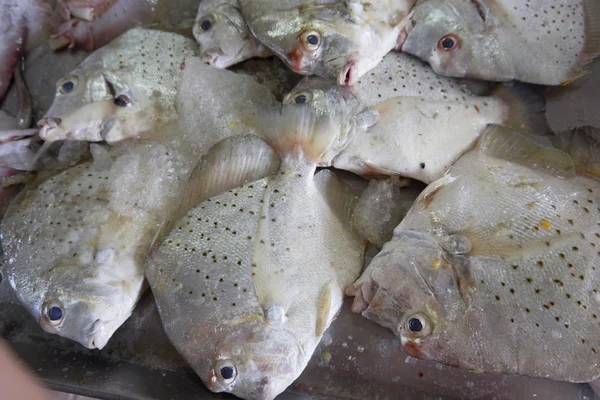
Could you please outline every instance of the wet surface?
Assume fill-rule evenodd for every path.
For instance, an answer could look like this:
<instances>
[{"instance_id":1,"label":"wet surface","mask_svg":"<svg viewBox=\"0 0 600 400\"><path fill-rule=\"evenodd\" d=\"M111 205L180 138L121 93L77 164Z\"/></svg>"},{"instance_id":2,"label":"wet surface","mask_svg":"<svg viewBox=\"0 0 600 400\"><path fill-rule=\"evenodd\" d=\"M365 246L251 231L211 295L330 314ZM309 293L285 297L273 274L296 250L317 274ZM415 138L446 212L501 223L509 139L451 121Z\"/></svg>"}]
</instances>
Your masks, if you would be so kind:
<instances>
[{"instance_id":1,"label":"wet surface","mask_svg":"<svg viewBox=\"0 0 600 400\"><path fill-rule=\"evenodd\" d=\"M401 349L400 342L387 330L350 312L348 300L340 315L327 332L306 370L290 390L278 398L285 399L325 398L380 399L592 399L593 395L590 386L512 376L477 374L415 359L406 355ZM14 297L6 280L0 280L0 336L6 339L18 354L51 389L105 399L182 399L230 398L230 396L212 394L203 386L201 381L172 347L163 331L151 293L147 292L132 316L116 333L103 351L88 350L76 343L44 332ZM56 81L71 70L87 56L82 52L52 53L45 45L29 56L25 78L34 98L35 119L41 117L52 101ZM556 129L598 122L597 104L600 63L595 63L598 73L572 88L554 90L549 102L549 119ZM2 108L14 113L16 101L14 87Z\"/></svg>"}]
</instances>

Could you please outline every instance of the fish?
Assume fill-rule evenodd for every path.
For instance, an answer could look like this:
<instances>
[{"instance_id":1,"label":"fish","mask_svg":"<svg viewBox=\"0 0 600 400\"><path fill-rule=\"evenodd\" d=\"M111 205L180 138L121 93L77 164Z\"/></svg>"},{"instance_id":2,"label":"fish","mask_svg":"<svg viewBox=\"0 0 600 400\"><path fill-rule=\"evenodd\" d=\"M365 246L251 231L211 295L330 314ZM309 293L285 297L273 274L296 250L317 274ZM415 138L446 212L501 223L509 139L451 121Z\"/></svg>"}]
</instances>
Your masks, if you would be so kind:
<instances>
[{"instance_id":1,"label":"fish","mask_svg":"<svg viewBox=\"0 0 600 400\"><path fill-rule=\"evenodd\" d=\"M252 273L256 297L268 324L291 332L302 355L296 358L294 379L302 372L325 331L341 308L344 289L358 277L362 269L365 246L363 239L351 228L350 217L357 201L356 196L342 185L332 172L324 171L314 174L319 160L323 154L344 139L334 120L319 117L309 107L293 104L284 105L280 113L272 114L265 121L263 135L281 157L281 167L269 182L262 200L258 228L255 236L252 260ZM272 399L280 391L271 391L271 395L259 398ZM292 383L288 376L280 389Z\"/></svg>"},{"instance_id":2,"label":"fish","mask_svg":"<svg viewBox=\"0 0 600 400\"><path fill-rule=\"evenodd\" d=\"M144 263L152 241L166 215L172 213L179 188L183 187L192 165L183 155L167 145L158 143L136 146L118 146L100 162L102 158L78 164L40 182L35 182L21 192L9 205L0 227L4 256L5 276L20 302L46 332L73 340L90 349L102 349L114 333L131 314L137 302L147 287L144 278Z\"/></svg>"},{"instance_id":3,"label":"fish","mask_svg":"<svg viewBox=\"0 0 600 400\"><path fill-rule=\"evenodd\" d=\"M404 23L417 0L389 0L377 2L342 1L330 0L311 1L301 0L271 1L239 0L241 11L253 35L273 52L293 70L300 74L320 76L324 78L337 81L339 85L353 85L362 76L377 65L386 54L396 47Z\"/></svg>"},{"instance_id":4,"label":"fish","mask_svg":"<svg viewBox=\"0 0 600 400\"><path fill-rule=\"evenodd\" d=\"M545 117L545 100L533 90L521 85L501 85L488 96L476 96L455 79L436 75L429 66L420 60L407 54L392 52L368 75L362 78L351 88L340 87L325 79L313 76L305 77L283 100L284 104L298 103L307 105L321 115L337 116L347 137L345 147L338 152L330 152L320 166L332 166L365 176L382 175L398 175L429 183L442 177L448 168L463 154L471 148L487 124L504 124L523 131L530 131L547 135L552 134Z\"/></svg>"},{"instance_id":5,"label":"fish","mask_svg":"<svg viewBox=\"0 0 600 400\"><path fill-rule=\"evenodd\" d=\"M597 336L599 307L600 191L599 176L584 176L577 173L576 164L569 154L506 127L490 126L482 135L475 149L466 154L440 179L428 186L396 229L393 238L373 260L361 277L346 293L355 296L351 309L389 329L400 339L405 352L414 357L481 372L520 375L572 382L589 382L599 377L600 341Z\"/></svg>"},{"instance_id":6,"label":"fish","mask_svg":"<svg viewBox=\"0 0 600 400\"><path fill-rule=\"evenodd\" d=\"M3 22L2 34L0 42L0 101L3 100L7 92L20 59L28 52L40 43L40 38L45 36L51 16L52 11L48 1L40 0L4 0L0 6L0 18Z\"/></svg>"},{"instance_id":7,"label":"fish","mask_svg":"<svg viewBox=\"0 0 600 400\"><path fill-rule=\"evenodd\" d=\"M282 146L272 147L277 167L263 178L206 200L190 210L152 254L147 273L167 335L211 391L230 393L245 399L271 400L285 390L303 371L323 333L340 308L344 288L352 283L360 273L364 248L362 241L354 237L348 218L357 199L330 171L324 170L314 175L316 167L291 168L290 157L280 159ZM283 134L284 141L295 139L314 155L322 150L317 145L327 144L328 140L319 141L320 134L332 135L325 121L318 122L306 109L288 108L275 115L269 113L261 127L269 126L276 130L297 130L298 136ZM254 145L241 143L239 169L251 170L264 163L251 156ZM275 257L286 257L285 271L279 266L271 273ZM277 195L286 196L287 203L281 208ZM313 249L314 257L307 255L307 248ZM306 241L316 246L308 248ZM289 214L290 208L299 209Z\"/></svg>"},{"instance_id":8,"label":"fish","mask_svg":"<svg viewBox=\"0 0 600 400\"><path fill-rule=\"evenodd\" d=\"M430 63L436 73L444 76L472 78L493 81L508 81L513 80L544 85L564 85L584 75L590 62L600 53L600 4L594 0L577 0L566 3L554 0L536 0L525 3L515 0L424 0L416 6L410 20L404 27L400 48L404 52L414 55Z\"/></svg>"},{"instance_id":9,"label":"fish","mask_svg":"<svg viewBox=\"0 0 600 400\"><path fill-rule=\"evenodd\" d=\"M93 53L68 75L57 82L55 98L50 108L38 123L40 138L48 142L68 139L112 143L131 138L147 137L154 130L177 119L177 113L175 107L176 95L185 59L195 54L196 47L195 41L176 34L151 29L135 28Z\"/></svg>"},{"instance_id":10,"label":"fish","mask_svg":"<svg viewBox=\"0 0 600 400\"><path fill-rule=\"evenodd\" d=\"M194 37L200 46L200 55L205 62L217 68L226 68L254 57L263 58L273 56L272 52L255 38L250 31L240 10L238 0L203 0L199 6L193 32Z\"/></svg>"}]
</instances>

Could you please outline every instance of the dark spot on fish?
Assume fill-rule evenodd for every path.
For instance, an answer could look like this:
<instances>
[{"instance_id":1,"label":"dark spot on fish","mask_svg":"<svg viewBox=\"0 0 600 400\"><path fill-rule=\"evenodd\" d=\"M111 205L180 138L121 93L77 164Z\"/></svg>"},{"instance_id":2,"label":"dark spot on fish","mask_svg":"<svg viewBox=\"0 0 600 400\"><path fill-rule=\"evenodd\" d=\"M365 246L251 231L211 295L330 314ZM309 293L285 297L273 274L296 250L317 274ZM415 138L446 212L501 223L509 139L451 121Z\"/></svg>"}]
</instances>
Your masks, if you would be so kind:
<instances>
[{"instance_id":1,"label":"dark spot on fish","mask_svg":"<svg viewBox=\"0 0 600 400\"><path fill-rule=\"evenodd\" d=\"M540 261L539 259L538 264L540 267L540 268L544 268L544 263L541 259Z\"/></svg>"},{"instance_id":2,"label":"dark spot on fish","mask_svg":"<svg viewBox=\"0 0 600 400\"><path fill-rule=\"evenodd\" d=\"M500 299L500 296L496 295L495 297L497 301L500 301L501 297Z\"/></svg>"},{"instance_id":3,"label":"dark spot on fish","mask_svg":"<svg viewBox=\"0 0 600 400\"><path fill-rule=\"evenodd\" d=\"M210 279L210 277L211 276L207 275L206 274L205 279L209 280L207 279Z\"/></svg>"},{"instance_id":4,"label":"dark spot on fish","mask_svg":"<svg viewBox=\"0 0 600 400\"><path fill-rule=\"evenodd\" d=\"M541 292L541 289L537 288L536 290L535 288L535 293L538 294L542 293Z\"/></svg>"},{"instance_id":5,"label":"dark spot on fish","mask_svg":"<svg viewBox=\"0 0 600 400\"><path fill-rule=\"evenodd\" d=\"M529 283L532 283L533 281L533 279L529 277L527 279L526 277L526 281Z\"/></svg>"},{"instance_id":6,"label":"dark spot on fish","mask_svg":"<svg viewBox=\"0 0 600 400\"><path fill-rule=\"evenodd\" d=\"M564 286L564 283L559 279L554 279L554 282L560 286L562 286L560 287Z\"/></svg>"},{"instance_id":7,"label":"dark spot on fish","mask_svg":"<svg viewBox=\"0 0 600 400\"><path fill-rule=\"evenodd\" d=\"M585 280L585 276L584 275L580 275L579 278L581 280Z\"/></svg>"},{"instance_id":8,"label":"dark spot on fish","mask_svg":"<svg viewBox=\"0 0 600 400\"><path fill-rule=\"evenodd\" d=\"M422 168L423 170L426 166L426 164L424 163L420 163L421 170Z\"/></svg>"}]
</instances>

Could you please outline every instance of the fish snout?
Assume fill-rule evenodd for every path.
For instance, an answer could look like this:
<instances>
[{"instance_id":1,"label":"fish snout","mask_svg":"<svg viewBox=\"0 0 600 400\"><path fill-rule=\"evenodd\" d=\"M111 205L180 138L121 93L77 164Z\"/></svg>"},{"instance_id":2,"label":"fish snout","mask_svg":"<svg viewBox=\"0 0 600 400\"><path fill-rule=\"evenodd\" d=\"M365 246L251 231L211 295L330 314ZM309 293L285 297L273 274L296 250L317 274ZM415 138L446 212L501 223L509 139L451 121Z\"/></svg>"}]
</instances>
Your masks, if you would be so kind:
<instances>
[{"instance_id":1,"label":"fish snout","mask_svg":"<svg viewBox=\"0 0 600 400\"><path fill-rule=\"evenodd\" d=\"M104 322L99 319L98 318L91 326L88 332L88 338L89 338L87 347L91 349L95 349L96 348L100 350L107 344L109 336L103 335L104 331Z\"/></svg>"},{"instance_id":2,"label":"fish snout","mask_svg":"<svg viewBox=\"0 0 600 400\"><path fill-rule=\"evenodd\" d=\"M63 119L51 117L43 117L36 125L40 128L39 133L40 138L45 140L48 138L49 132L58 127L61 123Z\"/></svg>"},{"instance_id":3,"label":"fish snout","mask_svg":"<svg viewBox=\"0 0 600 400\"><path fill-rule=\"evenodd\" d=\"M353 53L347 60L338 78L339 85L344 86L351 86L355 84L358 80L360 76L358 69L358 53Z\"/></svg>"},{"instance_id":4,"label":"fish snout","mask_svg":"<svg viewBox=\"0 0 600 400\"><path fill-rule=\"evenodd\" d=\"M202 61L208 65L217 66L219 57L222 53L219 49L213 48L211 48L207 50L202 52L201 57Z\"/></svg>"}]
</instances>

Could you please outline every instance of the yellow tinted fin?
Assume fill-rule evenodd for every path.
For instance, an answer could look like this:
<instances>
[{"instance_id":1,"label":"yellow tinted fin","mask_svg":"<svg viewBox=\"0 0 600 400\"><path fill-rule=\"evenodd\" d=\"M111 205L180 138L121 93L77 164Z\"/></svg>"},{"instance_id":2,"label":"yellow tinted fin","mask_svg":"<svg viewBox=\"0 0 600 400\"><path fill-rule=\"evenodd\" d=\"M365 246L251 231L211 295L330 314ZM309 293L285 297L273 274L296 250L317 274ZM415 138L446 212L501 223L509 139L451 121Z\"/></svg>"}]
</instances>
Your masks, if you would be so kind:
<instances>
[{"instance_id":1,"label":"yellow tinted fin","mask_svg":"<svg viewBox=\"0 0 600 400\"><path fill-rule=\"evenodd\" d=\"M489 156L502 159L513 162L532 168L543 171L562 178L567 178L575 175L575 165L570 155L559 149L543 146L535 142L532 137L527 136L509 128L496 125L490 125L484 131L480 137L477 146L478 150Z\"/></svg>"}]
</instances>

